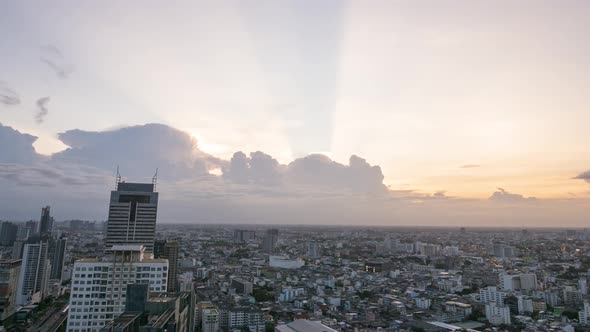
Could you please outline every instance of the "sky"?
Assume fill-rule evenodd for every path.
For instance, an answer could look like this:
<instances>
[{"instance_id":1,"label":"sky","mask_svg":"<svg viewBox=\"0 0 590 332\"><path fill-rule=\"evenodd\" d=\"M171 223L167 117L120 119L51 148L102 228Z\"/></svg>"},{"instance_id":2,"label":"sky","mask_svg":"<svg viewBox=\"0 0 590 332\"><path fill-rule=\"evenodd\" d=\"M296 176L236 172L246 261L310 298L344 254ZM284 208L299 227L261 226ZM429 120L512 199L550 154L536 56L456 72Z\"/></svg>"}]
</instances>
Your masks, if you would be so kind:
<instances>
[{"instance_id":1,"label":"sky","mask_svg":"<svg viewBox=\"0 0 590 332\"><path fill-rule=\"evenodd\" d=\"M590 4L586 1L358 1L174 1L164 4L159 1L24 1L2 1L0 13L0 179L6 190L0 191L0 219L36 218L40 204L55 204L58 218L105 218L108 194L117 163L129 180L149 180L156 166L161 169L163 206L160 215L168 220L280 222L288 211L300 211L302 221L289 216L288 222L354 223L363 218L378 224L456 224L498 222L510 225L588 225L590 204L590 52ZM195 219L191 207L201 207L202 216Z\"/></svg>"}]
</instances>

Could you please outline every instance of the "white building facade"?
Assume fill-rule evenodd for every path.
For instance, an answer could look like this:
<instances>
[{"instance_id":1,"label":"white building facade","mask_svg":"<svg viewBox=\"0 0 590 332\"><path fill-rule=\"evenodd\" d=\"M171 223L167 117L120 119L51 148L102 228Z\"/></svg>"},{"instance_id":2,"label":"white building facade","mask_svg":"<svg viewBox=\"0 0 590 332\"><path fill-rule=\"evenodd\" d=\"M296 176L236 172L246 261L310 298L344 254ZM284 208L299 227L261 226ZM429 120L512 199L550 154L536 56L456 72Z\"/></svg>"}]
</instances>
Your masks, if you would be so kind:
<instances>
[{"instance_id":1,"label":"white building facade","mask_svg":"<svg viewBox=\"0 0 590 332\"><path fill-rule=\"evenodd\" d=\"M67 322L67 332L98 332L105 324L125 311L127 285L137 283L148 284L149 292L167 292L168 261L164 259L148 259L144 257L144 247L140 245L116 245L112 247L113 257L107 260L89 259L84 259L76 261L73 269L69 316Z\"/></svg>"}]
</instances>

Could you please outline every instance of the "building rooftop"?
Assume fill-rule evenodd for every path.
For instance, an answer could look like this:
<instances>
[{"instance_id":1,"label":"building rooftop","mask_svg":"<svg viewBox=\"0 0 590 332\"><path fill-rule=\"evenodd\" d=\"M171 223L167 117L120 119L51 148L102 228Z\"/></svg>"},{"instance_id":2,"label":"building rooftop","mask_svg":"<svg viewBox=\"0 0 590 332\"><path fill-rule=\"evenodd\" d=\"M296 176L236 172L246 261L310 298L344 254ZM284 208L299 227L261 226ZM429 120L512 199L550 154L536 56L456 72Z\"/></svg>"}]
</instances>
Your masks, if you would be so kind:
<instances>
[{"instance_id":1,"label":"building rooftop","mask_svg":"<svg viewBox=\"0 0 590 332\"><path fill-rule=\"evenodd\" d=\"M281 332L336 332L336 330L324 325L317 321L313 321L301 319L302 320L296 320L287 324L282 325L278 325L275 330Z\"/></svg>"}]
</instances>

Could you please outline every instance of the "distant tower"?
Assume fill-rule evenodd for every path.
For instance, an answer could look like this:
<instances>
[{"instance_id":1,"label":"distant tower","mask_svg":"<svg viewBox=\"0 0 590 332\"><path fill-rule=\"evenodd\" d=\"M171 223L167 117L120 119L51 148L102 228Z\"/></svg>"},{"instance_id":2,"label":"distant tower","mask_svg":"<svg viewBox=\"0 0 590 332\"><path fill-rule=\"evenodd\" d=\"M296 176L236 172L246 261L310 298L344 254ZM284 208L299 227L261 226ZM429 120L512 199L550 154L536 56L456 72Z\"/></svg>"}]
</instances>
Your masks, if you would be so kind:
<instances>
[{"instance_id":1,"label":"distant tower","mask_svg":"<svg viewBox=\"0 0 590 332\"><path fill-rule=\"evenodd\" d=\"M111 195L107 225L106 238L106 250L110 249L113 245L124 244L141 244L145 246L145 252L149 254L153 253L157 215L158 199L158 193L154 191L155 185L155 178L153 183L132 183L120 182L120 175L116 175L118 180L115 191L111 191Z\"/></svg>"},{"instance_id":2,"label":"distant tower","mask_svg":"<svg viewBox=\"0 0 590 332\"><path fill-rule=\"evenodd\" d=\"M268 229L263 239L262 246L264 252L268 254L272 254L275 253L276 249L276 245L278 240L279 231L276 229Z\"/></svg>"},{"instance_id":3,"label":"distant tower","mask_svg":"<svg viewBox=\"0 0 590 332\"><path fill-rule=\"evenodd\" d=\"M318 243L314 241L308 241L306 245L306 253L308 258L315 259L320 257L320 248Z\"/></svg>"},{"instance_id":4,"label":"distant tower","mask_svg":"<svg viewBox=\"0 0 590 332\"><path fill-rule=\"evenodd\" d=\"M51 234L53 223L53 219L50 215L50 206L42 207L42 211L40 221L38 227L38 233L41 234Z\"/></svg>"}]
</instances>

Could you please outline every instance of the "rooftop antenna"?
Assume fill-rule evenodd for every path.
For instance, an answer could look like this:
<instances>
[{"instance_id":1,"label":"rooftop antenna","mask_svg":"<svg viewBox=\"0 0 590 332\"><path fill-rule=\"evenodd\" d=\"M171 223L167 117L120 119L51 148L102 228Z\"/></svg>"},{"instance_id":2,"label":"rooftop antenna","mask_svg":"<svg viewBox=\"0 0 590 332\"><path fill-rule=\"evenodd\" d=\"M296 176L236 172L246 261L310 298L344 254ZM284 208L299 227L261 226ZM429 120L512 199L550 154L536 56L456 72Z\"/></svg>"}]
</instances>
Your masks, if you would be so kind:
<instances>
[{"instance_id":1,"label":"rooftop antenna","mask_svg":"<svg viewBox=\"0 0 590 332\"><path fill-rule=\"evenodd\" d=\"M154 175L152 179L153 189L154 193L156 191L157 179L158 173L158 169L157 167Z\"/></svg>"},{"instance_id":2,"label":"rooftop antenna","mask_svg":"<svg viewBox=\"0 0 590 332\"><path fill-rule=\"evenodd\" d=\"M121 181L121 176L119 172L119 165L117 165L116 172L116 183L115 190L118 190L119 184Z\"/></svg>"}]
</instances>

